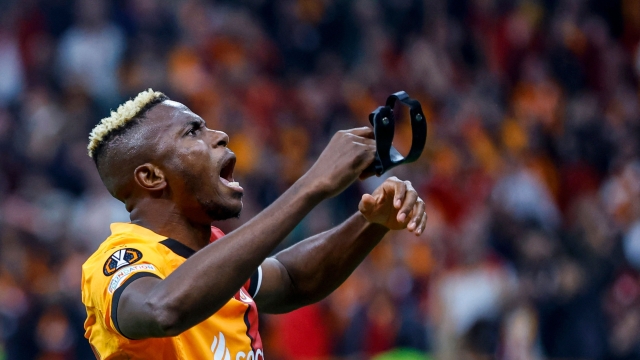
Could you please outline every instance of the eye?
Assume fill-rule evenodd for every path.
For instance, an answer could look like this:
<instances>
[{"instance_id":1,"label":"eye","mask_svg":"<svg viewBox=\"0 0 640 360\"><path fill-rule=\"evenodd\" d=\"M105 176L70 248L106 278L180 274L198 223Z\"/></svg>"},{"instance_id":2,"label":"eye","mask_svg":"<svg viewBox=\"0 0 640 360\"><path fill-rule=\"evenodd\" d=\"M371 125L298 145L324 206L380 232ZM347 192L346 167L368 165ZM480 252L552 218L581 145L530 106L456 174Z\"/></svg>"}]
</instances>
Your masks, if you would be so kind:
<instances>
[{"instance_id":1,"label":"eye","mask_svg":"<svg viewBox=\"0 0 640 360\"><path fill-rule=\"evenodd\" d=\"M185 135L194 136L196 136L200 130L201 130L202 126L200 123L196 123L189 129Z\"/></svg>"}]
</instances>

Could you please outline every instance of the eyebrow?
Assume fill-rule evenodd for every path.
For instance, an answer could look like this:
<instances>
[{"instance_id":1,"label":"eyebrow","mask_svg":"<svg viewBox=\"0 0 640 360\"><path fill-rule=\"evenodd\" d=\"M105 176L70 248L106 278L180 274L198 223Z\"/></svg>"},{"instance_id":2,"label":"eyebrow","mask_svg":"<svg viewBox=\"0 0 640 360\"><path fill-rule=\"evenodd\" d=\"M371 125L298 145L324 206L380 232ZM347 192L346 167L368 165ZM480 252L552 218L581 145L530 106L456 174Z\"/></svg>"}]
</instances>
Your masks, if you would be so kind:
<instances>
[{"instance_id":1,"label":"eyebrow","mask_svg":"<svg viewBox=\"0 0 640 360\"><path fill-rule=\"evenodd\" d=\"M183 125L183 129L196 125L201 127L206 126L206 122L201 118L197 117L198 118L192 118L186 122L184 126Z\"/></svg>"}]
</instances>

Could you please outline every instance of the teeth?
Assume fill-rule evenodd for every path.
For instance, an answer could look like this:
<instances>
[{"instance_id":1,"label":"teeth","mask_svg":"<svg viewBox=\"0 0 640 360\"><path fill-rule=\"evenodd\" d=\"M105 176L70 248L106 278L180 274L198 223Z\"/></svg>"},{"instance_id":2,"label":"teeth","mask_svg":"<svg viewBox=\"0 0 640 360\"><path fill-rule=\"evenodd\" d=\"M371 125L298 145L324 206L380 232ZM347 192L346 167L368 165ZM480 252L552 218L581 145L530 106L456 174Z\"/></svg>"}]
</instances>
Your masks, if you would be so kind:
<instances>
[{"instance_id":1,"label":"teeth","mask_svg":"<svg viewBox=\"0 0 640 360\"><path fill-rule=\"evenodd\" d=\"M235 181L233 182L229 182L228 185L234 187L239 187L239 182L235 182Z\"/></svg>"}]
</instances>

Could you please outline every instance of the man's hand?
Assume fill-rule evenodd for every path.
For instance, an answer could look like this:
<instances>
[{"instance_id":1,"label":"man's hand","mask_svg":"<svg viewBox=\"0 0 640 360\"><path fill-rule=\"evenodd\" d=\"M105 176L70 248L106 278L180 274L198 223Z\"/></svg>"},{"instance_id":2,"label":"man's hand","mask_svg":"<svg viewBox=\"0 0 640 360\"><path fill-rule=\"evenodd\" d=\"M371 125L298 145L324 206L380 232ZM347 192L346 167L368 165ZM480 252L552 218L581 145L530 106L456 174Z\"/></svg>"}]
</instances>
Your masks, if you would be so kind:
<instances>
[{"instance_id":1,"label":"man's hand","mask_svg":"<svg viewBox=\"0 0 640 360\"><path fill-rule=\"evenodd\" d=\"M316 162L305 176L313 185L314 190L319 192L322 196L327 198L337 195L357 179L369 176L374 174L363 174L364 170L374 161L376 148L373 131L370 127L363 127L354 129L338 131L332 138Z\"/></svg>"},{"instance_id":2,"label":"man's hand","mask_svg":"<svg viewBox=\"0 0 640 360\"><path fill-rule=\"evenodd\" d=\"M364 194L359 205L359 210L369 222L380 224L392 230L400 230L406 228L418 235L424 231L427 219L424 202L419 196L409 181L402 181L395 177L390 177L371 194Z\"/></svg>"}]
</instances>

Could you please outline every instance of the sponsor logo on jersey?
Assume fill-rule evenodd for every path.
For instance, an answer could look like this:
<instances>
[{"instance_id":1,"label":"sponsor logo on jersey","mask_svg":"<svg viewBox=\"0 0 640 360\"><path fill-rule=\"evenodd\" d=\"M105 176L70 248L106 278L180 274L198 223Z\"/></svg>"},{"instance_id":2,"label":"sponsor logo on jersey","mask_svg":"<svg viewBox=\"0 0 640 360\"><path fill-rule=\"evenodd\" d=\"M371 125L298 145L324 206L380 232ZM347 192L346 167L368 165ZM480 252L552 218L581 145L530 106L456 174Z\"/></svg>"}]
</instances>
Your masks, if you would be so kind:
<instances>
[{"instance_id":1,"label":"sponsor logo on jersey","mask_svg":"<svg viewBox=\"0 0 640 360\"><path fill-rule=\"evenodd\" d=\"M213 352L213 360L231 360L231 355L229 350L226 345L225 337L223 333L219 332L218 336L214 337L211 347L211 351ZM258 349L256 350L251 350L247 353L241 351L236 354L235 360L264 360L264 354L262 349Z\"/></svg>"},{"instance_id":2,"label":"sponsor logo on jersey","mask_svg":"<svg viewBox=\"0 0 640 360\"><path fill-rule=\"evenodd\" d=\"M109 293L113 293L116 289L120 287L129 276L130 275L136 272L144 271L149 272L151 271L156 272L156 268L151 264L138 264L136 265L131 265L123 268L117 271L112 278L108 288Z\"/></svg>"},{"instance_id":3,"label":"sponsor logo on jersey","mask_svg":"<svg viewBox=\"0 0 640 360\"><path fill-rule=\"evenodd\" d=\"M137 262L142 258L142 254L139 250L131 248L124 248L116 251L108 258L103 267L103 272L105 276L110 276L116 272L119 269Z\"/></svg>"},{"instance_id":4,"label":"sponsor logo on jersey","mask_svg":"<svg viewBox=\"0 0 640 360\"><path fill-rule=\"evenodd\" d=\"M247 353L245 353L241 351L236 354L236 356L235 360L264 360L264 355L262 349L257 349L255 352L252 350Z\"/></svg>"},{"instance_id":5,"label":"sponsor logo on jersey","mask_svg":"<svg viewBox=\"0 0 640 360\"><path fill-rule=\"evenodd\" d=\"M213 360L230 360L230 353L227 347L226 348L226 343L224 335L221 331L217 337L214 337L211 347L211 351L213 352Z\"/></svg>"}]
</instances>

